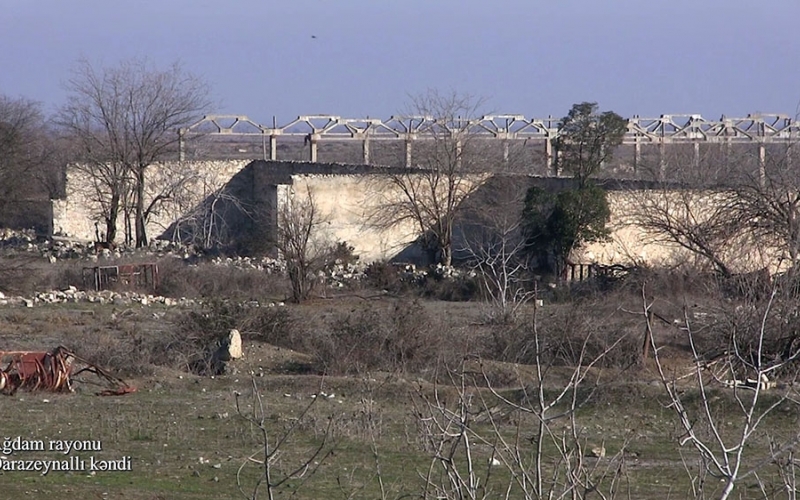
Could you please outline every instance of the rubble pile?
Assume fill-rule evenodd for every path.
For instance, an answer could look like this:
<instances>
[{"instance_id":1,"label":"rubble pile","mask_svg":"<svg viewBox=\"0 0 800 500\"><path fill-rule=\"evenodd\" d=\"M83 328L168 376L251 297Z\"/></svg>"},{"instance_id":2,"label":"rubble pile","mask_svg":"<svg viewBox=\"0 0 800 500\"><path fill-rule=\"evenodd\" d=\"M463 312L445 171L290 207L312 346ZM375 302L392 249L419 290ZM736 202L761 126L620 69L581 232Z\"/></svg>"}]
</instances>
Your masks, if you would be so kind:
<instances>
[{"instance_id":1,"label":"rubble pile","mask_svg":"<svg viewBox=\"0 0 800 500\"><path fill-rule=\"evenodd\" d=\"M160 304L164 306L192 306L199 302L193 299L165 297L142 293L125 291L126 292L116 292L108 290L98 291L88 291L78 290L74 285L66 289L37 292L32 296L28 297L18 296L7 296L0 291L0 306L31 307L50 304L87 303L122 305L139 304L143 306Z\"/></svg>"},{"instance_id":2,"label":"rubble pile","mask_svg":"<svg viewBox=\"0 0 800 500\"><path fill-rule=\"evenodd\" d=\"M106 248L98 250L94 242L76 241L55 237L51 239L39 237L31 230L19 230L0 229L0 249L10 249L37 254L53 263L63 260L77 259L95 262L101 259L120 259L127 256L149 256L154 258L171 257L177 257L191 262L198 261L202 258L202 252L192 245L162 240L152 240L146 248L136 248L124 245L116 246L113 250Z\"/></svg>"},{"instance_id":3,"label":"rubble pile","mask_svg":"<svg viewBox=\"0 0 800 500\"><path fill-rule=\"evenodd\" d=\"M344 263L337 261L332 265L318 273L318 278L325 281L326 285L335 288L341 288L349 283L361 281L366 278L365 270L363 266L350 263Z\"/></svg>"},{"instance_id":4,"label":"rubble pile","mask_svg":"<svg viewBox=\"0 0 800 500\"><path fill-rule=\"evenodd\" d=\"M286 265L284 261L267 257L256 258L248 257L224 257L220 256L211 259L210 263L218 266L233 267L239 269L264 271L268 274L283 275L286 273Z\"/></svg>"},{"instance_id":5,"label":"rubble pile","mask_svg":"<svg viewBox=\"0 0 800 500\"><path fill-rule=\"evenodd\" d=\"M37 254L54 264L66 260L77 260L91 262L109 261L109 265L116 265L112 262L118 259L147 256L153 260L170 257L182 260L186 265L195 266L201 263L264 272L270 275L287 276L287 266L285 261L269 257L253 257L209 255L192 245L154 239L147 248L136 248L125 246L99 249L94 242L82 242L56 238L50 239L38 237L35 232L0 229L0 248ZM6 297L0 294L0 305L31 307L41 304L76 303L83 302L106 304L126 304L135 303L145 305L156 304L185 306L194 305L195 301L186 298L176 299L133 292L104 292L82 291L70 286L70 289L39 292L31 297ZM360 263L344 262L338 259L318 272L316 278L331 288L342 288L362 281L367 277L366 266ZM420 284L431 278L439 280L470 278L475 277L475 272L441 265L429 268L418 268L413 264L396 264L399 269L400 279L405 282Z\"/></svg>"},{"instance_id":6,"label":"rubble pile","mask_svg":"<svg viewBox=\"0 0 800 500\"><path fill-rule=\"evenodd\" d=\"M475 271L461 269L451 266L445 266L439 263L435 267L425 268L417 268L414 264L407 263L399 265L402 267L399 272L401 280L406 282L419 284L430 278L442 280L469 278L473 278L477 275Z\"/></svg>"},{"instance_id":7,"label":"rubble pile","mask_svg":"<svg viewBox=\"0 0 800 500\"><path fill-rule=\"evenodd\" d=\"M35 293L32 297L14 296L8 296L0 291L0 307L6 306L31 308L37 306L53 304L88 303L118 305L132 305L137 304L142 306L191 307L203 303L203 300L183 297L175 298L129 291L117 292L108 290L98 291L88 291L78 290L74 285L64 290L54 290ZM251 300L241 304L246 307L283 307L285 302L273 302L261 303L255 300Z\"/></svg>"}]
</instances>

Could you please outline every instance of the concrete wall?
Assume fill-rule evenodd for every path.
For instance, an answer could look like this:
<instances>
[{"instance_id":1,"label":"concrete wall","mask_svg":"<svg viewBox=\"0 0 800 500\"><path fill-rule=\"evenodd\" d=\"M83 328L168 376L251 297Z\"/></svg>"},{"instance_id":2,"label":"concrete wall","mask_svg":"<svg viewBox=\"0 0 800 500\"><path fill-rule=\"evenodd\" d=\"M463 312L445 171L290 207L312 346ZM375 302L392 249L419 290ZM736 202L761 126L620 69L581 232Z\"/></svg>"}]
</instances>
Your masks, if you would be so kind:
<instances>
[{"instance_id":1,"label":"concrete wall","mask_svg":"<svg viewBox=\"0 0 800 500\"><path fill-rule=\"evenodd\" d=\"M663 266L670 267L708 265L708 263L685 248L665 240L662 236L646 230L638 223L640 207L644 205L669 213L678 220L686 220L689 216L700 224L712 210L711 205L721 201L722 193L699 192L687 190L679 191L633 190L629 191L609 191L609 200L612 210L609 226L612 232L610 241L590 244L575 253L572 260L578 263L588 263ZM733 236L719 251L720 259L735 273L746 273L767 268L773 273L782 271L786 262L779 249L762 241L752 241L748 235Z\"/></svg>"},{"instance_id":2,"label":"concrete wall","mask_svg":"<svg viewBox=\"0 0 800 500\"><path fill-rule=\"evenodd\" d=\"M637 181L608 181L601 183L607 192L611 213L608 227L611 233L608 241L592 243L574 252L570 259L575 264L599 264L604 265L619 264L632 266L641 265L675 267L685 265L707 267L707 263L679 245L665 242L656 235L647 231L638 222L640 207L646 204L650 206L657 205L660 210L667 210L675 217L685 216L685 207L689 207L694 218L701 221L703 216L711 212L710 207L722 194L703 192L697 193L683 189L665 190L652 183ZM513 216L523 210L525 193L529 187L534 186L553 191L570 188L573 180L564 178L517 177L513 178L496 177L485 183L464 206L464 220L459 220L455 249L469 247L470 232L480 231L480 224L494 224L491 212L493 207ZM734 273L743 273L767 268L772 272L780 271L781 256L779 251L761 242L750 241L745 235L734 239L721 250L720 256ZM456 257L466 258L469 252L463 251ZM480 220L488 215L489 220Z\"/></svg>"},{"instance_id":3,"label":"concrete wall","mask_svg":"<svg viewBox=\"0 0 800 500\"><path fill-rule=\"evenodd\" d=\"M301 200L312 196L325 222L322 227L327 238L332 242L346 242L355 248L355 252L363 262L391 259L414 241L416 237L415 226L408 220L388 229L382 229L370 223L369 219L376 207L377 200L373 190L378 180L374 175L293 175L292 184L279 186L278 197L279 203L286 203L291 196Z\"/></svg>"},{"instance_id":4,"label":"concrete wall","mask_svg":"<svg viewBox=\"0 0 800 500\"><path fill-rule=\"evenodd\" d=\"M247 165L249 161L235 161L171 162L151 166L147 175L148 197L146 204L160 193L158 186L169 186L177 179L183 180L168 201L161 204L159 209L154 212L147 225L148 236L152 238L161 234L177 219L210 194L226 184L234 175ZM98 190L85 170L76 165L69 165L66 170L66 198L61 200L52 200L52 229L54 234L80 240L95 240L95 222L99 222L101 231L105 230L101 207L98 201ZM121 214L117 221L118 229L118 242L124 238L124 221Z\"/></svg>"},{"instance_id":5,"label":"concrete wall","mask_svg":"<svg viewBox=\"0 0 800 500\"><path fill-rule=\"evenodd\" d=\"M220 238L239 248L261 248L273 241L278 211L292 200L301 201L312 195L321 215L325 220L323 235L331 242L345 242L354 247L362 262L391 259L401 255L402 260L422 261L424 253L412 245L418 233L412 220L388 228L380 228L371 217L382 203L400 196L399 191L386 182L387 174L408 171L403 169L357 165L272 161L243 161L170 163L151 168L148 180L150 186L168 184L171 178L182 176L185 180L174 196L155 213L147 225L150 238L179 238L185 241L198 241L197 231L207 221L210 204L216 200L217 219L214 226L221 229ZM693 256L680 247L659 242L637 225L633 214L637 198L653 187L640 182L606 182L612 210L611 241L589 245L571 258L576 263L676 265L692 261ZM53 201L53 233L90 241L95 238L95 220L104 228L91 181L80 169L74 167L67 170L66 199ZM520 213L525 191L534 184L552 191L569 187L570 179L520 177L506 178L505 197L510 213ZM730 247L727 257L735 263L734 268L743 271L773 266L777 254L751 242L742 241ZM496 182L490 181L470 196L480 212L486 196ZM220 202L220 192L237 202ZM484 176L472 179L471 184L483 183ZM124 226L123 221L118 221L120 240ZM159 193L152 189L148 194L152 198ZM193 218L205 217L199 225Z\"/></svg>"},{"instance_id":6,"label":"concrete wall","mask_svg":"<svg viewBox=\"0 0 800 500\"><path fill-rule=\"evenodd\" d=\"M228 196L241 204L242 211L224 203L214 206L223 219L215 223L226 228L226 237L237 245L249 246L256 237L267 240L272 237L279 200L286 202L291 196L300 200L310 193L314 196L321 214L327 221L325 231L332 242L347 241L366 262L390 258L415 239L413 225L404 223L384 231L370 225L366 218L376 204L376 170L385 173L395 170L371 166L281 161L242 161L168 163L154 166L148 171L148 186L169 185L170 178L181 177L186 179L176 195L153 214L147 225L149 238L194 240L203 238L195 233L199 224L192 217L207 217L208 206L222 187ZM73 165L67 169L66 189L67 195L64 200L53 200L53 233L79 240L95 240L95 222L104 231L102 212L93 183L85 171ZM124 239L124 221L121 215L118 221L118 241ZM150 200L159 193L152 188L149 193Z\"/></svg>"}]
</instances>

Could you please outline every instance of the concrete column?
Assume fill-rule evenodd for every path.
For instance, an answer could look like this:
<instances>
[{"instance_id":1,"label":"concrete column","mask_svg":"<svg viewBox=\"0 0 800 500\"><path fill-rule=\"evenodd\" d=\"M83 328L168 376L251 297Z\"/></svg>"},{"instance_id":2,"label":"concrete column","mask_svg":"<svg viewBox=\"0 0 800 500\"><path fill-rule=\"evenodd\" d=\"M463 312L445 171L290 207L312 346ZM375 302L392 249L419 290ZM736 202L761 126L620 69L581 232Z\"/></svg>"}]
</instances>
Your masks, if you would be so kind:
<instances>
[{"instance_id":1,"label":"concrete column","mask_svg":"<svg viewBox=\"0 0 800 500\"><path fill-rule=\"evenodd\" d=\"M410 169L411 165L412 142L411 139L406 139L405 144L405 167Z\"/></svg>"},{"instance_id":2,"label":"concrete column","mask_svg":"<svg viewBox=\"0 0 800 500\"><path fill-rule=\"evenodd\" d=\"M759 145L759 174L761 185L764 186L766 181L766 154L764 142Z\"/></svg>"},{"instance_id":3,"label":"concrete column","mask_svg":"<svg viewBox=\"0 0 800 500\"><path fill-rule=\"evenodd\" d=\"M185 159L185 139L183 130L182 129L178 131L179 156L179 161L184 161Z\"/></svg>"},{"instance_id":4,"label":"concrete column","mask_svg":"<svg viewBox=\"0 0 800 500\"><path fill-rule=\"evenodd\" d=\"M634 173L637 173L641 162L641 142L637 137L634 147L634 156L633 163Z\"/></svg>"},{"instance_id":5,"label":"concrete column","mask_svg":"<svg viewBox=\"0 0 800 500\"><path fill-rule=\"evenodd\" d=\"M509 164L509 144L508 140L504 140L503 143L503 159L505 164Z\"/></svg>"},{"instance_id":6,"label":"concrete column","mask_svg":"<svg viewBox=\"0 0 800 500\"><path fill-rule=\"evenodd\" d=\"M362 143L363 159L364 164L369 164L370 162L370 146L369 139L365 138Z\"/></svg>"},{"instance_id":7,"label":"concrete column","mask_svg":"<svg viewBox=\"0 0 800 500\"><path fill-rule=\"evenodd\" d=\"M275 135L270 135L269 140L269 156L270 160L277 160L277 136Z\"/></svg>"},{"instance_id":8,"label":"concrete column","mask_svg":"<svg viewBox=\"0 0 800 500\"><path fill-rule=\"evenodd\" d=\"M659 180L664 180L666 171L666 144L662 138L659 143L658 147L659 147Z\"/></svg>"},{"instance_id":9,"label":"concrete column","mask_svg":"<svg viewBox=\"0 0 800 500\"><path fill-rule=\"evenodd\" d=\"M730 170L731 154L732 148L732 144L730 138L726 137L724 149L725 149L724 153L725 157L725 168L729 170Z\"/></svg>"},{"instance_id":10,"label":"concrete column","mask_svg":"<svg viewBox=\"0 0 800 500\"><path fill-rule=\"evenodd\" d=\"M606 165L605 156L605 146L601 144L600 147L600 153L601 157L600 168L601 171L605 169Z\"/></svg>"},{"instance_id":11,"label":"concrete column","mask_svg":"<svg viewBox=\"0 0 800 500\"><path fill-rule=\"evenodd\" d=\"M698 142L694 142L693 147L693 166L695 169L699 169L700 163L700 143Z\"/></svg>"},{"instance_id":12,"label":"concrete column","mask_svg":"<svg viewBox=\"0 0 800 500\"><path fill-rule=\"evenodd\" d=\"M309 162L317 162L317 141L319 137L317 134L311 134L309 142Z\"/></svg>"},{"instance_id":13,"label":"concrete column","mask_svg":"<svg viewBox=\"0 0 800 500\"><path fill-rule=\"evenodd\" d=\"M553 154L553 150L552 139L548 136L545 140L545 150L546 168L547 172L553 171L554 175L558 176L559 173L554 169Z\"/></svg>"},{"instance_id":14,"label":"concrete column","mask_svg":"<svg viewBox=\"0 0 800 500\"><path fill-rule=\"evenodd\" d=\"M456 165L456 168L460 169L462 166L462 156L463 146L462 142L460 138L457 138L455 142Z\"/></svg>"}]
</instances>

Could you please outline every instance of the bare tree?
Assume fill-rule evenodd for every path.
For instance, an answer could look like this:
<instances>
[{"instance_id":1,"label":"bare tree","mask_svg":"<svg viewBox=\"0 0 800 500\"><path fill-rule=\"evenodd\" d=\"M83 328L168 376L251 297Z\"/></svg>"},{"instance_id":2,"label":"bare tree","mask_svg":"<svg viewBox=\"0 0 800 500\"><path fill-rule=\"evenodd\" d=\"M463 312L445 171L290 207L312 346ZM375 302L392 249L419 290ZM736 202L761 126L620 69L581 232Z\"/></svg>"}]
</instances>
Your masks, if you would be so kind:
<instances>
[{"instance_id":1,"label":"bare tree","mask_svg":"<svg viewBox=\"0 0 800 500\"><path fill-rule=\"evenodd\" d=\"M731 189L736 197L730 205L729 216L738 221L742 229L760 244L773 247L778 253L778 259L786 263L791 276L795 277L800 266L800 180L797 167L786 161L785 157L781 159L772 158L764 166L760 175L749 175Z\"/></svg>"},{"instance_id":2,"label":"bare tree","mask_svg":"<svg viewBox=\"0 0 800 500\"><path fill-rule=\"evenodd\" d=\"M51 131L41 110L39 103L23 98L11 98L0 94L0 212L8 202L25 199L55 197L58 187L55 165L59 144L49 136Z\"/></svg>"},{"instance_id":3,"label":"bare tree","mask_svg":"<svg viewBox=\"0 0 800 500\"><path fill-rule=\"evenodd\" d=\"M231 227L231 213L250 219L254 217L254 211L213 175L209 175L205 172L195 172L191 179L193 189L202 194L202 202L198 203L194 196L187 196L188 189L177 189L175 193L175 202L181 215L170 229L172 239L190 243L203 248L210 248L229 244L234 238L235 227Z\"/></svg>"},{"instance_id":4,"label":"bare tree","mask_svg":"<svg viewBox=\"0 0 800 500\"><path fill-rule=\"evenodd\" d=\"M720 172L712 166L708 171L690 170L676 173L677 182L660 184L657 188L630 193L632 222L644 230L655 242L668 243L681 248L708 264L721 276L726 277L749 268L769 268L771 272L787 268L793 277L800 262L800 187L797 168L789 160L788 152L765 156L759 171L735 171L734 167L739 164L748 165L753 161L746 155L739 157L731 168L728 179L720 179Z\"/></svg>"},{"instance_id":5,"label":"bare tree","mask_svg":"<svg viewBox=\"0 0 800 500\"><path fill-rule=\"evenodd\" d=\"M148 173L156 163L177 157L178 129L194 121L208 111L210 106L208 86L204 81L188 73L177 63L164 70L154 68L147 60L133 59L112 67L97 69L86 61L80 61L66 87L69 93L67 103L60 111L58 122L78 146L80 155L78 160L92 180L98 197L103 199L103 211L107 226L106 237L110 242L116 234L116 221L124 198L130 191L137 248L148 244L146 228L147 220L160 204L169 199L170 191L153 190L148 184Z\"/></svg>"},{"instance_id":6,"label":"bare tree","mask_svg":"<svg viewBox=\"0 0 800 500\"><path fill-rule=\"evenodd\" d=\"M778 385L774 381L788 366L800 357L800 351L788 352L776 357L768 350L769 332L774 323L777 290L773 290L768 300L760 307L748 308L756 317L752 317L755 329L752 340L738 338L747 334L745 325L734 325L723 356L710 360L698 347L696 328L685 309L683 326L693 358L693 365L687 374L670 373L660 355L651 318L652 302L642 287L642 301L648 339L657 371L668 398L666 407L673 411L683 432L680 442L681 446L690 446L698 458L700 466L696 471L687 468L692 480L691 486L694 498L707 498L709 492L721 500L730 498L736 486L749 477L755 480L763 489L764 485L759 476L761 469L771 464L778 465L780 474L788 486L792 480L793 463L787 469L784 459L800 442L800 434L796 433L777 443L772 440L769 455L752 458L749 444L763 434L768 416L783 404L798 405L792 379ZM723 410L724 399L712 393L714 385L729 387L736 411ZM721 491L706 492L716 488L715 484L722 484ZM716 483L707 483L707 476L717 479ZM782 315L777 324L786 319Z\"/></svg>"},{"instance_id":7,"label":"bare tree","mask_svg":"<svg viewBox=\"0 0 800 500\"><path fill-rule=\"evenodd\" d=\"M302 409L291 425L282 432L271 435L268 425L269 419L263 398L254 378L251 378L252 392L252 402L249 406L250 411L246 410L240 400L241 393L235 393L235 402L238 415L243 418L254 428L259 445L258 449L244 460L237 472L237 487L244 497L250 500L258 500L262 491L266 491L266 498L273 500L276 496L280 487L288 481L300 479L302 485L314 475L324 461L333 454L332 431L334 419L330 418L319 445L310 450L305 457L290 465L284 465L282 457L300 427L306 423L308 415L318 399L314 399ZM260 469L260 474L254 485L247 485L242 472L253 463Z\"/></svg>"},{"instance_id":8,"label":"bare tree","mask_svg":"<svg viewBox=\"0 0 800 500\"><path fill-rule=\"evenodd\" d=\"M524 185L520 186L520 178L515 176L502 177L498 176L490 180L467 200L460 218L456 235L459 242L456 249L459 254L464 254L478 276L490 302L490 321L510 324L516 320L521 309L533 296L532 280L529 271L529 260L525 238L522 229L521 209L525 195Z\"/></svg>"},{"instance_id":9,"label":"bare tree","mask_svg":"<svg viewBox=\"0 0 800 500\"><path fill-rule=\"evenodd\" d=\"M421 442L431 458L427 468L418 472L423 481L422 498L472 499L495 498L594 498L609 499L619 494L625 477L623 460L626 442L614 456L606 456L604 444L592 447L587 441L577 414L579 409L588 403L598 380L592 374L608 353L617 348L622 340L618 340L595 356L587 355L588 336L585 340L577 362L565 379L555 375L544 355L545 346L539 330L534 307L533 330L531 340L535 358L532 368L532 381L518 374L521 397L509 399L507 392L496 390L483 367L476 371L464 363L458 371L448 371L452 387L448 390L435 387L432 392L419 390L414 401ZM511 431L502 422L516 422Z\"/></svg>"},{"instance_id":10,"label":"bare tree","mask_svg":"<svg viewBox=\"0 0 800 500\"><path fill-rule=\"evenodd\" d=\"M521 441L521 428L510 440L495 430L497 438L495 446L497 459L512 473L515 484L524 494L524 498L585 498L591 494L604 499L613 498L619 493L620 483L624 478L623 458L627 439L614 456L607 457L604 444L592 448L587 442L576 412L590 401L599 382L599 372L595 370L612 351L619 348L626 337L621 336L594 355L588 355L588 347L593 334L587 334L581 345L575 362L565 381L556 379L552 369L552 361L547 361L545 353L547 348L537 320L538 309L534 302L533 323L529 342L533 357L533 379L531 384L524 385L522 402L511 400L493 388L487 376L483 376L493 395L504 405L520 414L533 417L532 449L526 450ZM555 450L555 458L545 452L547 446ZM493 429L498 429L494 418L490 418ZM586 460L589 454L600 460Z\"/></svg>"},{"instance_id":11,"label":"bare tree","mask_svg":"<svg viewBox=\"0 0 800 500\"><path fill-rule=\"evenodd\" d=\"M433 90L412 99L412 119L422 120L426 139L415 142L416 149L414 155L418 167L399 173L389 174L377 183L374 190L380 198L377 209L369 217L371 223L380 227L388 227L407 222L413 223L422 246L436 262L448 266L452 264L454 223L460 203L478 188L492 166L486 164L480 143L473 132L471 119L475 117L483 102L468 95L445 94Z\"/></svg>"},{"instance_id":12,"label":"bare tree","mask_svg":"<svg viewBox=\"0 0 800 500\"><path fill-rule=\"evenodd\" d=\"M287 271L292 287L292 301L299 302L308 299L317 281L317 274L324 267L331 250L330 242L323 233L322 225L328 221L320 211L312 191L308 186L303 196L292 192L277 211L277 232L276 245L287 266Z\"/></svg>"},{"instance_id":13,"label":"bare tree","mask_svg":"<svg viewBox=\"0 0 800 500\"><path fill-rule=\"evenodd\" d=\"M730 260L731 243L740 231L737 219L730 210L730 206L735 200L733 193L716 191L708 189L685 189L666 186L660 188L629 193L632 208L631 212L633 223L642 228L652 241L684 249L690 254L711 265L712 269L724 277L730 277L733 273Z\"/></svg>"}]
</instances>

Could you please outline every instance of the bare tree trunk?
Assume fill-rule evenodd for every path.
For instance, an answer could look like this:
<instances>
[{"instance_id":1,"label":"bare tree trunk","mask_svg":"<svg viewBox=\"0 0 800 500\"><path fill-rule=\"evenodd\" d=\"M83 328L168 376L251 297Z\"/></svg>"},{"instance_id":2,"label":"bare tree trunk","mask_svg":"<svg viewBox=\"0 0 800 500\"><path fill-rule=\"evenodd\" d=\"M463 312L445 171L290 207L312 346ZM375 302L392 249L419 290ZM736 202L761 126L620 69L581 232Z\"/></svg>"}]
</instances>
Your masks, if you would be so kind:
<instances>
[{"instance_id":1,"label":"bare tree trunk","mask_svg":"<svg viewBox=\"0 0 800 500\"><path fill-rule=\"evenodd\" d=\"M144 247L148 245L145 223L144 198L144 188L145 184L144 173L144 168L138 166L136 173L136 194L135 217L136 248Z\"/></svg>"},{"instance_id":2,"label":"bare tree trunk","mask_svg":"<svg viewBox=\"0 0 800 500\"><path fill-rule=\"evenodd\" d=\"M446 267L452 265L452 243L446 243L442 245L441 252L441 264Z\"/></svg>"},{"instance_id":3,"label":"bare tree trunk","mask_svg":"<svg viewBox=\"0 0 800 500\"><path fill-rule=\"evenodd\" d=\"M119 193L113 193L110 201L109 212L106 218L106 231L105 242L111 243L115 241L117 229L117 221L120 208L120 197Z\"/></svg>"}]
</instances>

